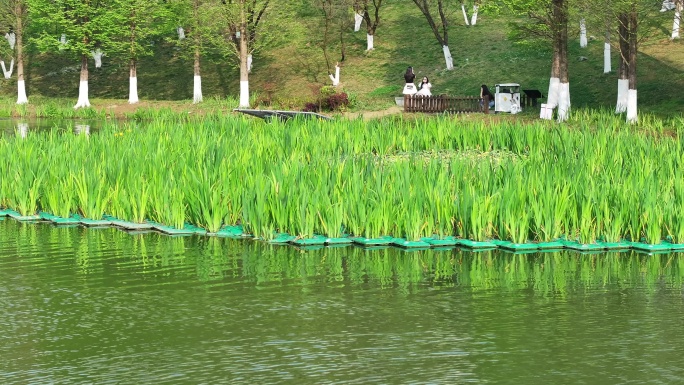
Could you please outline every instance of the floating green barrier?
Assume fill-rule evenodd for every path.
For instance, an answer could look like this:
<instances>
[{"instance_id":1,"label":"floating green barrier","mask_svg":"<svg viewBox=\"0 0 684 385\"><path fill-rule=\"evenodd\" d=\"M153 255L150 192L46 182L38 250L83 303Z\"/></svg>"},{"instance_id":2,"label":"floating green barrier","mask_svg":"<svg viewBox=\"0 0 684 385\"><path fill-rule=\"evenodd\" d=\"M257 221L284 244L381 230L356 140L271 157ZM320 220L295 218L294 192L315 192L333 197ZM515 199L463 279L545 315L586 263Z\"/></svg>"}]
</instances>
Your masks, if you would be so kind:
<instances>
[{"instance_id":1,"label":"floating green barrier","mask_svg":"<svg viewBox=\"0 0 684 385\"><path fill-rule=\"evenodd\" d=\"M246 236L243 232L243 228L239 224L234 226L225 226L215 233L206 233L209 235L214 236L231 238L235 239L242 238Z\"/></svg>"},{"instance_id":2,"label":"floating green barrier","mask_svg":"<svg viewBox=\"0 0 684 385\"><path fill-rule=\"evenodd\" d=\"M563 242L556 240L557 241L545 242L541 242L536 244L539 250L561 250L565 247L564 246Z\"/></svg>"},{"instance_id":3,"label":"floating green barrier","mask_svg":"<svg viewBox=\"0 0 684 385\"><path fill-rule=\"evenodd\" d=\"M9 210L5 209L0 209L0 218L3 218L9 215Z\"/></svg>"},{"instance_id":4,"label":"floating green barrier","mask_svg":"<svg viewBox=\"0 0 684 385\"><path fill-rule=\"evenodd\" d=\"M290 241L290 243L298 246L314 246L325 245L327 238L327 237L320 235L314 235L313 237L309 238L295 238L294 240Z\"/></svg>"},{"instance_id":5,"label":"floating green barrier","mask_svg":"<svg viewBox=\"0 0 684 385\"><path fill-rule=\"evenodd\" d=\"M602 245L597 243L583 244L576 241L562 240L563 245L567 248L574 250L583 252L598 251L604 251L605 247Z\"/></svg>"},{"instance_id":6,"label":"floating green barrier","mask_svg":"<svg viewBox=\"0 0 684 385\"><path fill-rule=\"evenodd\" d=\"M426 242L422 241L409 241L403 238L393 238L390 243L392 245L397 246L403 248L420 248L424 249L426 248L430 248L430 244Z\"/></svg>"},{"instance_id":7,"label":"floating green barrier","mask_svg":"<svg viewBox=\"0 0 684 385\"><path fill-rule=\"evenodd\" d=\"M70 218L73 218L78 220L80 224L81 224L87 227L107 227L112 225L111 221L105 220L104 219L96 220L83 217L77 214L72 214Z\"/></svg>"},{"instance_id":8,"label":"floating green barrier","mask_svg":"<svg viewBox=\"0 0 684 385\"><path fill-rule=\"evenodd\" d=\"M530 243L519 243L508 242L504 243L498 243L497 246L502 249L517 252L535 251L539 249L538 244Z\"/></svg>"},{"instance_id":9,"label":"floating green barrier","mask_svg":"<svg viewBox=\"0 0 684 385\"><path fill-rule=\"evenodd\" d=\"M632 248L639 251L650 252L665 252L673 250L671 244L663 242L658 244L650 244L638 242L633 242L631 245Z\"/></svg>"},{"instance_id":10,"label":"floating green barrier","mask_svg":"<svg viewBox=\"0 0 684 385\"><path fill-rule=\"evenodd\" d=\"M352 240L348 237L336 237L338 238L332 237L334 238L326 238L326 242L325 240L326 245L332 246L336 245L343 246L347 246L351 244Z\"/></svg>"},{"instance_id":11,"label":"floating green barrier","mask_svg":"<svg viewBox=\"0 0 684 385\"><path fill-rule=\"evenodd\" d=\"M112 225L128 230L138 231L143 230L153 230L153 224L148 222L142 223L138 223L126 221L117 218L109 215L104 215L105 219L110 221Z\"/></svg>"},{"instance_id":12,"label":"floating green barrier","mask_svg":"<svg viewBox=\"0 0 684 385\"><path fill-rule=\"evenodd\" d=\"M148 223L152 224L152 228L167 235L182 236L187 236L195 234L194 229L189 228L187 223L183 229L178 229L172 226L168 226L155 222L151 221Z\"/></svg>"},{"instance_id":13,"label":"floating green barrier","mask_svg":"<svg viewBox=\"0 0 684 385\"><path fill-rule=\"evenodd\" d=\"M422 241L427 243L431 246L437 248L443 248L450 249L457 245L457 239L452 236L442 237L436 236L431 237L425 237L421 238Z\"/></svg>"},{"instance_id":14,"label":"floating green barrier","mask_svg":"<svg viewBox=\"0 0 684 385\"><path fill-rule=\"evenodd\" d=\"M56 216L46 212L39 212L40 218L51 222L56 225L60 226L67 225L79 225L80 221L71 217L67 218Z\"/></svg>"},{"instance_id":15,"label":"floating green barrier","mask_svg":"<svg viewBox=\"0 0 684 385\"><path fill-rule=\"evenodd\" d=\"M30 215L24 216L19 213L19 212L12 210L5 210L7 216L19 221L36 221L41 219L39 215Z\"/></svg>"},{"instance_id":16,"label":"floating green barrier","mask_svg":"<svg viewBox=\"0 0 684 385\"><path fill-rule=\"evenodd\" d=\"M684 251L684 244L680 243L672 243L672 241L668 240L666 240L662 242L670 245L672 251Z\"/></svg>"},{"instance_id":17,"label":"floating green barrier","mask_svg":"<svg viewBox=\"0 0 684 385\"><path fill-rule=\"evenodd\" d=\"M491 242L487 241L473 241L465 239L458 239L457 241L457 245L472 249L488 249L497 248L497 245Z\"/></svg>"},{"instance_id":18,"label":"floating green barrier","mask_svg":"<svg viewBox=\"0 0 684 385\"><path fill-rule=\"evenodd\" d=\"M631 243L629 242L624 241L618 242L609 242L597 241L596 244L600 245L606 250L626 250L631 248Z\"/></svg>"},{"instance_id":19,"label":"floating green barrier","mask_svg":"<svg viewBox=\"0 0 684 385\"><path fill-rule=\"evenodd\" d=\"M489 242L497 246L498 247L504 245L506 245L511 243L513 242L502 240L497 239L493 239L489 241Z\"/></svg>"},{"instance_id":20,"label":"floating green barrier","mask_svg":"<svg viewBox=\"0 0 684 385\"><path fill-rule=\"evenodd\" d=\"M275 244L287 244L295 240L296 236L291 235L284 233L279 233L272 239L268 241L268 243Z\"/></svg>"},{"instance_id":21,"label":"floating green barrier","mask_svg":"<svg viewBox=\"0 0 684 385\"><path fill-rule=\"evenodd\" d=\"M369 247L376 246L389 246L393 238L388 236L384 236L379 238L375 238L355 237L351 238L352 242L365 246Z\"/></svg>"}]
</instances>

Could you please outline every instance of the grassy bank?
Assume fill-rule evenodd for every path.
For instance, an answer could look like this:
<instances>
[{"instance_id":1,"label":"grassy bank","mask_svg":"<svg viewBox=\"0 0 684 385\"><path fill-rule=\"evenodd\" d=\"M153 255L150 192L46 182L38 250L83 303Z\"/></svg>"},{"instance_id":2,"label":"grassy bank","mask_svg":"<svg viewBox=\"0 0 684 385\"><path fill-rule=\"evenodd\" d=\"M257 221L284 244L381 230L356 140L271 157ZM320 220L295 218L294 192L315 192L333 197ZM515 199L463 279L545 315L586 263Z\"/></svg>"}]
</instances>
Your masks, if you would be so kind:
<instances>
[{"instance_id":1,"label":"grassy bank","mask_svg":"<svg viewBox=\"0 0 684 385\"><path fill-rule=\"evenodd\" d=\"M677 176L682 167L682 118L667 120L644 115L640 127L626 126L620 119L604 113L574 114L568 130L549 122L482 121L449 117L407 120L400 117L367 122L339 120L333 122L301 121L267 124L220 114L159 116L153 122L106 124L97 135L75 135L56 130L48 133L30 133L26 139L7 135L0 140L0 205L30 216L40 210L66 218L75 213L96 220L107 214L138 224L148 219L182 229L187 221L214 233L226 225L241 224L246 232L263 239L273 239L281 232L305 238L320 234L338 238L346 233L367 238L389 235L414 240L435 234L476 240L501 239L516 243L552 241L562 236L587 244L600 240L617 243L624 238L656 244L667 238L677 243L684 243L684 182Z\"/></svg>"},{"instance_id":2,"label":"grassy bank","mask_svg":"<svg viewBox=\"0 0 684 385\"><path fill-rule=\"evenodd\" d=\"M441 49L420 12L411 3L388 3L382 13L383 22L376 34L374 51L366 52L365 31L346 34L346 59L342 65L342 88L353 98L355 110L381 110L393 105L392 97L400 94L403 83L402 75L408 65L414 66L418 76L430 76L435 94L478 95L480 83L518 82L525 89L538 89L547 92L551 58L550 48L542 44L520 44L510 36L509 18L481 11L477 26L467 27L458 11L451 16L450 44L456 70L446 72ZM266 88L273 87L272 99L282 108L299 109L314 98L312 88L328 83L326 64L321 51L312 47L311 35L296 24L286 44L255 53L254 68L250 78L254 104L263 106L269 95ZM640 43L638 74L639 104L641 111L665 116L684 112L684 95L678 91L684 87L684 56L681 41L669 41L665 30ZM578 39L573 39L569 46L571 93L574 108L611 108L616 102L617 78L615 72L603 75L603 48L602 33L593 31L588 31L600 39L590 39L587 49L580 48ZM192 97L193 61L182 58L174 47L160 40L155 46L154 56L140 59L138 73L139 93L142 100L189 101ZM78 93L78 60L55 54L41 54L29 46L26 72L28 93L32 103L40 103L36 96L72 99L74 104ZM105 55L103 67L91 70L90 91L96 108L105 108L108 99L119 105L125 104L128 90L128 63ZM239 77L233 63L208 54L202 61L202 83L206 99L236 97L239 93ZM15 80L7 81L0 81L0 95L10 96L15 94ZM671 13L653 15L671 26ZM333 45L330 50L333 61L339 59L339 48ZM617 68L618 53L613 49L613 69ZM407 31L411 31L411 39L406 39Z\"/></svg>"}]
</instances>

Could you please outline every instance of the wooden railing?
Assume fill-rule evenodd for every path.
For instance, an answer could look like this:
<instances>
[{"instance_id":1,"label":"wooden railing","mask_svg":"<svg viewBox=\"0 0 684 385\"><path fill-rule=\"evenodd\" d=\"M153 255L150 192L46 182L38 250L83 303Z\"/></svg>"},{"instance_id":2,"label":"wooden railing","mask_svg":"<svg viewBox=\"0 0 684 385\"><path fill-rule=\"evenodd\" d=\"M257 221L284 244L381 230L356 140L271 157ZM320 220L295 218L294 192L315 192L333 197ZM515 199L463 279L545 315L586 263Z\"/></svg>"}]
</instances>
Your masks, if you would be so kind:
<instances>
[{"instance_id":1,"label":"wooden railing","mask_svg":"<svg viewBox=\"0 0 684 385\"><path fill-rule=\"evenodd\" d=\"M404 95L404 112L415 112L438 113L442 112L455 113L489 113L489 108L488 97L481 104L480 98L475 96L455 96L439 95L431 96L413 95Z\"/></svg>"},{"instance_id":2,"label":"wooden railing","mask_svg":"<svg viewBox=\"0 0 684 385\"><path fill-rule=\"evenodd\" d=\"M482 104L480 98L475 96L458 96L436 95L434 96L404 95L404 112L444 113L442 112L453 113L489 113L489 109L488 96ZM531 107L537 108L538 98L532 98L523 93L520 96L520 108Z\"/></svg>"}]
</instances>

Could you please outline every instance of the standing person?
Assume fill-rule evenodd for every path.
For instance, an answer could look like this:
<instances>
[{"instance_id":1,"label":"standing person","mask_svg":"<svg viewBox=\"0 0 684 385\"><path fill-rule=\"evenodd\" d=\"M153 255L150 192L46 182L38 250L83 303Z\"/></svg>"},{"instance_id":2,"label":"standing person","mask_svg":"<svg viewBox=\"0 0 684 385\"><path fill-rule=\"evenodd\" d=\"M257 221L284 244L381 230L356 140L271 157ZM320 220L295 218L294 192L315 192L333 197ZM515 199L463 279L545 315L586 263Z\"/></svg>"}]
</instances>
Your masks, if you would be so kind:
<instances>
[{"instance_id":1,"label":"standing person","mask_svg":"<svg viewBox=\"0 0 684 385\"><path fill-rule=\"evenodd\" d=\"M481 84L480 97L480 107L484 107L484 100L485 96L489 96L489 108L493 108L495 106L494 95L493 95L485 84Z\"/></svg>"},{"instance_id":2,"label":"standing person","mask_svg":"<svg viewBox=\"0 0 684 385\"><path fill-rule=\"evenodd\" d=\"M423 77L423 78L419 87L419 90L416 95L429 96L431 96L431 88L432 86L427 76Z\"/></svg>"},{"instance_id":3,"label":"standing person","mask_svg":"<svg viewBox=\"0 0 684 385\"><path fill-rule=\"evenodd\" d=\"M405 86L403 90L403 94L406 95L413 95L417 93L416 87L414 83L415 75L413 71L413 68L409 66L406 71L405 76L404 74L405 82Z\"/></svg>"}]
</instances>

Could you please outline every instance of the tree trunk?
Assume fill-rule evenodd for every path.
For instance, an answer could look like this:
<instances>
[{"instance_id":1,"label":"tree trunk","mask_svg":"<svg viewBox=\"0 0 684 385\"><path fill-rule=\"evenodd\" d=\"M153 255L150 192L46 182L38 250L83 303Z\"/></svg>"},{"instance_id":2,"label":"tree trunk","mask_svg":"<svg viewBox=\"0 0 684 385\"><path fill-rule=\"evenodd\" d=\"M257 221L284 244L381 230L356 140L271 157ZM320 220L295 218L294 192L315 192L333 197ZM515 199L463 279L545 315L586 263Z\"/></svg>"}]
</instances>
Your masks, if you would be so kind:
<instances>
[{"instance_id":1,"label":"tree trunk","mask_svg":"<svg viewBox=\"0 0 684 385\"><path fill-rule=\"evenodd\" d=\"M474 4L473 7L473 14L471 18L471 25L474 26L476 25L478 14L479 6L476 4Z\"/></svg>"},{"instance_id":2,"label":"tree trunk","mask_svg":"<svg viewBox=\"0 0 684 385\"><path fill-rule=\"evenodd\" d=\"M374 48L374 35L370 34L367 34L367 51L373 50Z\"/></svg>"},{"instance_id":3,"label":"tree trunk","mask_svg":"<svg viewBox=\"0 0 684 385\"><path fill-rule=\"evenodd\" d=\"M358 13L359 12L354 12L355 23L354 28L354 32L356 32L360 31L361 25L364 19L362 14Z\"/></svg>"},{"instance_id":4,"label":"tree trunk","mask_svg":"<svg viewBox=\"0 0 684 385\"><path fill-rule=\"evenodd\" d=\"M604 74L610 73L612 70L611 56L610 33L610 26L607 22L606 28L604 44Z\"/></svg>"},{"instance_id":5,"label":"tree trunk","mask_svg":"<svg viewBox=\"0 0 684 385\"><path fill-rule=\"evenodd\" d=\"M468 19L467 13L465 9L465 5L463 3L461 4L462 12L464 17L464 21L466 26L470 25Z\"/></svg>"},{"instance_id":6,"label":"tree trunk","mask_svg":"<svg viewBox=\"0 0 684 385\"><path fill-rule=\"evenodd\" d=\"M569 116L570 108L570 95L569 82L568 59L568 53L567 49L568 45L568 7L567 0L556 0L559 4L560 13L559 14L558 23L560 44L559 49L560 54L559 56L560 82L558 102L558 122L566 121Z\"/></svg>"},{"instance_id":7,"label":"tree trunk","mask_svg":"<svg viewBox=\"0 0 684 385\"><path fill-rule=\"evenodd\" d=\"M79 95L77 103L74 107L75 109L87 107L91 107L90 106L88 95L88 56L82 53L81 58L81 69L80 74Z\"/></svg>"},{"instance_id":8,"label":"tree trunk","mask_svg":"<svg viewBox=\"0 0 684 385\"><path fill-rule=\"evenodd\" d=\"M97 48L96 50L91 52L93 58L95 62L95 66L96 68L100 68L102 65L102 56L104 56L104 55L101 49Z\"/></svg>"},{"instance_id":9,"label":"tree trunk","mask_svg":"<svg viewBox=\"0 0 684 385\"><path fill-rule=\"evenodd\" d=\"M195 47L194 64L194 73L193 96L193 103L196 104L202 102L203 98L202 93L201 81L200 68L200 52L199 47Z\"/></svg>"},{"instance_id":10,"label":"tree trunk","mask_svg":"<svg viewBox=\"0 0 684 385\"><path fill-rule=\"evenodd\" d=\"M629 53L628 74L629 86L627 108L627 122L632 123L638 121L637 102L637 41L638 19L636 8L636 4L632 2L632 9L629 16Z\"/></svg>"},{"instance_id":11,"label":"tree trunk","mask_svg":"<svg viewBox=\"0 0 684 385\"><path fill-rule=\"evenodd\" d=\"M335 75L329 74L330 80L331 78L332 84L335 88L336 87L339 85L340 79L340 71L339 62L335 67Z\"/></svg>"},{"instance_id":12,"label":"tree trunk","mask_svg":"<svg viewBox=\"0 0 684 385\"><path fill-rule=\"evenodd\" d=\"M17 19L16 32L16 54L17 76L18 80L17 85L18 94L17 99L17 104L27 104L28 100L26 92L24 77L23 54L23 30L24 24L22 8L20 4L16 4Z\"/></svg>"},{"instance_id":13,"label":"tree trunk","mask_svg":"<svg viewBox=\"0 0 684 385\"><path fill-rule=\"evenodd\" d=\"M628 76L629 41L628 34L628 26L629 20L626 13L622 13L618 15L618 33L620 53L620 57L618 73L618 84L616 108L616 113L621 113L626 112L627 108L629 83Z\"/></svg>"},{"instance_id":14,"label":"tree trunk","mask_svg":"<svg viewBox=\"0 0 684 385\"><path fill-rule=\"evenodd\" d=\"M551 72L547 101L547 105L551 110L555 109L558 105L559 94L560 80L560 42L558 36L555 35L553 43L553 52Z\"/></svg>"},{"instance_id":15,"label":"tree trunk","mask_svg":"<svg viewBox=\"0 0 684 385\"><path fill-rule=\"evenodd\" d=\"M583 48L587 47L588 41L587 43L586 23L585 19L581 17L580 24L580 47Z\"/></svg>"},{"instance_id":16,"label":"tree trunk","mask_svg":"<svg viewBox=\"0 0 684 385\"><path fill-rule=\"evenodd\" d=\"M248 66L247 62L248 52L248 46L247 41L248 37L247 33L245 9L245 0L241 0L240 3L241 20L240 29L240 94L239 107L244 108L250 108L249 95L249 91Z\"/></svg>"},{"instance_id":17,"label":"tree trunk","mask_svg":"<svg viewBox=\"0 0 684 385\"><path fill-rule=\"evenodd\" d=\"M447 70L453 70L453 60L448 47L448 23L447 16L444 10L444 4L443 0L437 0L441 23L443 32L441 34L430 12L427 0L412 0L414 2L425 16L427 21L440 45L442 45L447 67Z\"/></svg>"},{"instance_id":18,"label":"tree trunk","mask_svg":"<svg viewBox=\"0 0 684 385\"><path fill-rule=\"evenodd\" d=\"M1 60L0 61L0 66L1 68L5 79L10 79L14 69L14 60L12 57L9 70L6 69L5 62Z\"/></svg>"},{"instance_id":19,"label":"tree trunk","mask_svg":"<svg viewBox=\"0 0 684 385\"><path fill-rule=\"evenodd\" d=\"M129 67L129 104L135 104L139 102L138 94L137 81L137 63L136 59L132 58L131 57Z\"/></svg>"},{"instance_id":20,"label":"tree trunk","mask_svg":"<svg viewBox=\"0 0 684 385\"><path fill-rule=\"evenodd\" d=\"M446 45L443 46L443 51L446 63L446 69L449 70L453 70L454 68L453 63L453 59L451 55L449 47Z\"/></svg>"},{"instance_id":21,"label":"tree trunk","mask_svg":"<svg viewBox=\"0 0 684 385\"><path fill-rule=\"evenodd\" d=\"M682 0L677 0L675 7L675 12L673 26L672 34L671 39L679 39L680 37L680 25L682 6Z\"/></svg>"}]
</instances>

